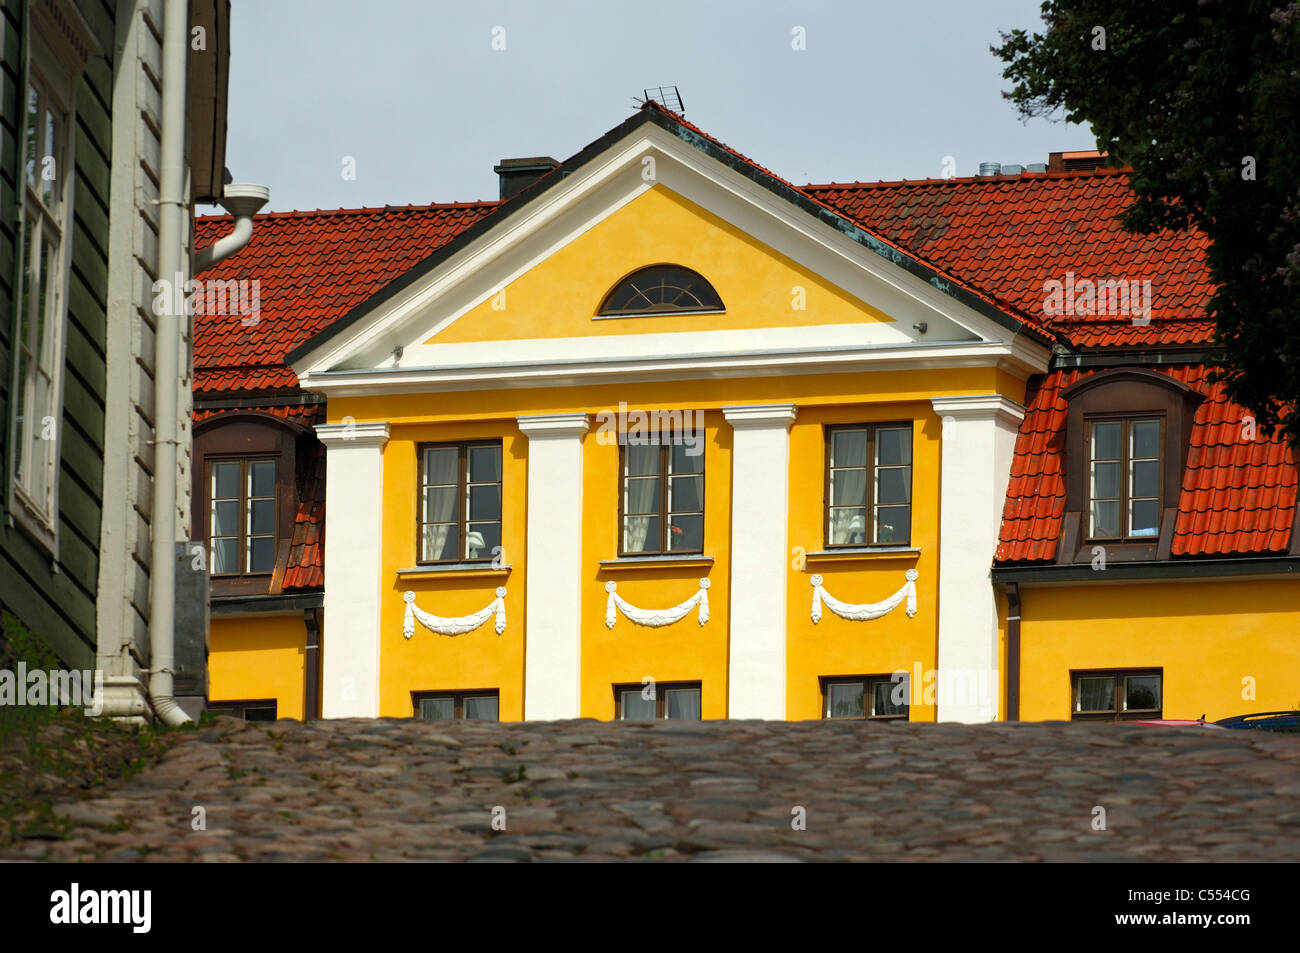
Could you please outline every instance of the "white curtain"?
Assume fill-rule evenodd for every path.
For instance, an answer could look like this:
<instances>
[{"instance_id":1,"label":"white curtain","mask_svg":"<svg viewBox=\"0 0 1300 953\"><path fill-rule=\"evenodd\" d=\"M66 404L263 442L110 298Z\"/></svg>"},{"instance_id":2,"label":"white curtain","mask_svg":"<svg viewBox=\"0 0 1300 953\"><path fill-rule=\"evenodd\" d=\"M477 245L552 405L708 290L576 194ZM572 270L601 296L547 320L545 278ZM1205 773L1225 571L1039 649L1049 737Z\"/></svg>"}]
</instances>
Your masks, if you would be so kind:
<instances>
[{"instance_id":1,"label":"white curtain","mask_svg":"<svg viewBox=\"0 0 1300 953\"><path fill-rule=\"evenodd\" d=\"M624 552L639 552L643 551L651 522L657 518L644 516L626 515L630 513L644 512L654 509L657 503L658 481L653 479L626 480L625 522Z\"/></svg>"}]
</instances>

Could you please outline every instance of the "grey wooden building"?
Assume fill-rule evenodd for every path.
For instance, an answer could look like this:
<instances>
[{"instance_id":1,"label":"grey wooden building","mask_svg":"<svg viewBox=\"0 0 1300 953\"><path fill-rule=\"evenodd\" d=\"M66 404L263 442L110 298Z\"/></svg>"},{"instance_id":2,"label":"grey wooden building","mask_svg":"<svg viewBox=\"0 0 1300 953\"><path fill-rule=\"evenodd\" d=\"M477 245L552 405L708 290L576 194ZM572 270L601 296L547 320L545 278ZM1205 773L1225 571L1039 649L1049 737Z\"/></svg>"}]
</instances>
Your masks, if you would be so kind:
<instances>
[{"instance_id":1,"label":"grey wooden building","mask_svg":"<svg viewBox=\"0 0 1300 953\"><path fill-rule=\"evenodd\" d=\"M139 717L156 715L149 685L157 599L157 556L189 538L191 360L188 318L158 289L190 280L195 205L220 201L223 191L229 36L229 0L0 0L0 451L0 609L9 628L19 625L47 640L65 666L104 671L106 713ZM170 606L160 624L172 626Z\"/></svg>"}]
</instances>

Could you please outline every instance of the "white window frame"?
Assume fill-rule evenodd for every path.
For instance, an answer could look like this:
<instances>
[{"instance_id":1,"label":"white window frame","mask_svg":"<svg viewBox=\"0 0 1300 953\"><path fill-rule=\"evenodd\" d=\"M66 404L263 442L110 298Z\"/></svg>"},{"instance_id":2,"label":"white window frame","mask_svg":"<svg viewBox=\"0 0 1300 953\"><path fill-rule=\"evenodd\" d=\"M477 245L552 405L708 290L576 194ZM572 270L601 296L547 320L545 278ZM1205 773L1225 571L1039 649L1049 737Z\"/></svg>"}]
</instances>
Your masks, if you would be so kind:
<instances>
[{"instance_id":1,"label":"white window frame","mask_svg":"<svg viewBox=\"0 0 1300 953\"><path fill-rule=\"evenodd\" d=\"M46 45L38 22L33 24L26 75L21 94L22 126L18 147L20 151L20 222L17 253L21 262L15 298L9 432L9 514L54 556L58 551L59 497L64 376L71 257L75 168L74 142L76 117L74 99L76 77L70 76L66 60ZM41 281L28 273L29 253L33 267L40 269L39 248L51 231L56 235L54 253L47 264L54 279L46 283L45 313L40 324L36 321ZM31 93L39 96L34 160L28 155ZM46 154L42 118L50 112L62 126L57 130L52 150ZM41 196L46 168L54 173L53 208ZM28 297L28 337L24 341L24 299L33 283L37 291ZM19 417L20 368L25 360L36 365L21 376L23 416ZM45 391L37 407L38 382L44 377ZM41 436L53 423L53 431L49 438ZM39 327L42 340L34 340Z\"/></svg>"}]
</instances>

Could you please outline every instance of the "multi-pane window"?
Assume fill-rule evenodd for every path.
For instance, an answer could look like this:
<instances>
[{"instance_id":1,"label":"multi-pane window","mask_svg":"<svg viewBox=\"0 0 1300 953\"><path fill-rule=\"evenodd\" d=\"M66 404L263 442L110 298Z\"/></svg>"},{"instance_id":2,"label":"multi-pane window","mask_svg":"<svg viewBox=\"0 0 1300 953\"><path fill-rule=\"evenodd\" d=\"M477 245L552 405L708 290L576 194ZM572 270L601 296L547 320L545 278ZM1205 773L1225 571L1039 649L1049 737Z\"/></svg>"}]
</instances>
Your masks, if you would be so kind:
<instances>
[{"instance_id":1,"label":"multi-pane window","mask_svg":"<svg viewBox=\"0 0 1300 953\"><path fill-rule=\"evenodd\" d=\"M823 717L829 719L889 719L908 720L909 679L902 677L896 679L890 676L861 676L862 677L827 678L822 681L824 698Z\"/></svg>"},{"instance_id":2,"label":"multi-pane window","mask_svg":"<svg viewBox=\"0 0 1300 953\"><path fill-rule=\"evenodd\" d=\"M277 495L276 476L277 462L275 458L243 458L226 460L211 460L208 464L210 573L214 575L269 573L274 569L277 538Z\"/></svg>"},{"instance_id":3,"label":"multi-pane window","mask_svg":"<svg viewBox=\"0 0 1300 953\"><path fill-rule=\"evenodd\" d=\"M716 290L699 274L679 266L661 265L643 269L626 278L609 294L599 310L600 316L639 315L718 311L723 310L723 304Z\"/></svg>"},{"instance_id":4,"label":"multi-pane window","mask_svg":"<svg viewBox=\"0 0 1300 953\"><path fill-rule=\"evenodd\" d=\"M1126 539L1158 536L1161 510L1161 452L1163 417L1096 419L1088 421L1089 539Z\"/></svg>"},{"instance_id":5,"label":"multi-pane window","mask_svg":"<svg viewBox=\"0 0 1300 953\"><path fill-rule=\"evenodd\" d=\"M224 715L239 718L247 722L272 722L278 719L278 702L274 699L267 700L218 702L211 702L206 709L216 715Z\"/></svg>"},{"instance_id":6,"label":"multi-pane window","mask_svg":"<svg viewBox=\"0 0 1300 953\"><path fill-rule=\"evenodd\" d=\"M20 272L14 342L15 376L14 380L12 461L13 489L23 511L51 533L55 522L56 468L56 423L60 413L60 384L66 304L64 238L67 216L68 114L54 99L34 68L27 91L24 130L23 218Z\"/></svg>"},{"instance_id":7,"label":"multi-pane window","mask_svg":"<svg viewBox=\"0 0 1300 953\"><path fill-rule=\"evenodd\" d=\"M703 551L704 505L704 456L702 446L666 437L655 443L623 444L620 448L621 473L620 516L620 555L646 554L699 553Z\"/></svg>"},{"instance_id":8,"label":"multi-pane window","mask_svg":"<svg viewBox=\"0 0 1300 953\"><path fill-rule=\"evenodd\" d=\"M415 717L422 720L499 720L499 692L495 690L480 690L482 691L417 693L413 695Z\"/></svg>"},{"instance_id":9,"label":"multi-pane window","mask_svg":"<svg viewBox=\"0 0 1300 953\"><path fill-rule=\"evenodd\" d=\"M647 683L643 685L627 685L615 686L617 717L622 720L674 719L701 720L701 683L690 683Z\"/></svg>"},{"instance_id":10,"label":"multi-pane window","mask_svg":"<svg viewBox=\"0 0 1300 953\"><path fill-rule=\"evenodd\" d=\"M1163 671L1155 668L1138 670L1088 671L1072 672L1072 718L1078 720L1096 719L1161 718Z\"/></svg>"},{"instance_id":11,"label":"multi-pane window","mask_svg":"<svg viewBox=\"0 0 1300 953\"><path fill-rule=\"evenodd\" d=\"M497 442L426 445L421 448L419 562L424 563L490 560L500 551L502 499L502 444Z\"/></svg>"},{"instance_id":12,"label":"multi-pane window","mask_svg":"<svg viewBox=\"0 0 1300 953\"><path fill-rule=\"evenodd\" d=\"M827 428L826 545L831 546L862 545L910 542L911 517L912 428L910 424L879 424Z\"/></svg>"}]
</instances>

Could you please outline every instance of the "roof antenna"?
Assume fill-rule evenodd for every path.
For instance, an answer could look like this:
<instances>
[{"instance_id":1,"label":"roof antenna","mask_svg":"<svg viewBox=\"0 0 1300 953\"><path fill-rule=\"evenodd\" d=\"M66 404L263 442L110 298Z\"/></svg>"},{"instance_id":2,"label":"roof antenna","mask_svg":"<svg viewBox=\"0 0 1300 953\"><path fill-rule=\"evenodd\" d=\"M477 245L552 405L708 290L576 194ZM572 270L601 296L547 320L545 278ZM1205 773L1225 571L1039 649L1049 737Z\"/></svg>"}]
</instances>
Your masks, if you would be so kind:
<instances>
[{"instance_id":1,"label":"roof antenna","mask_svg":"<svg viewBox=\"0 0 1300 953\"><path fill-rule=\"evenodd\" d=\"M677 85L647 88L643 89L644 99L638 99L634 98L634 102L643 105L647 102L654 101L666 108L684 117L684 108Z\"/></svg>"}]
</instances>

